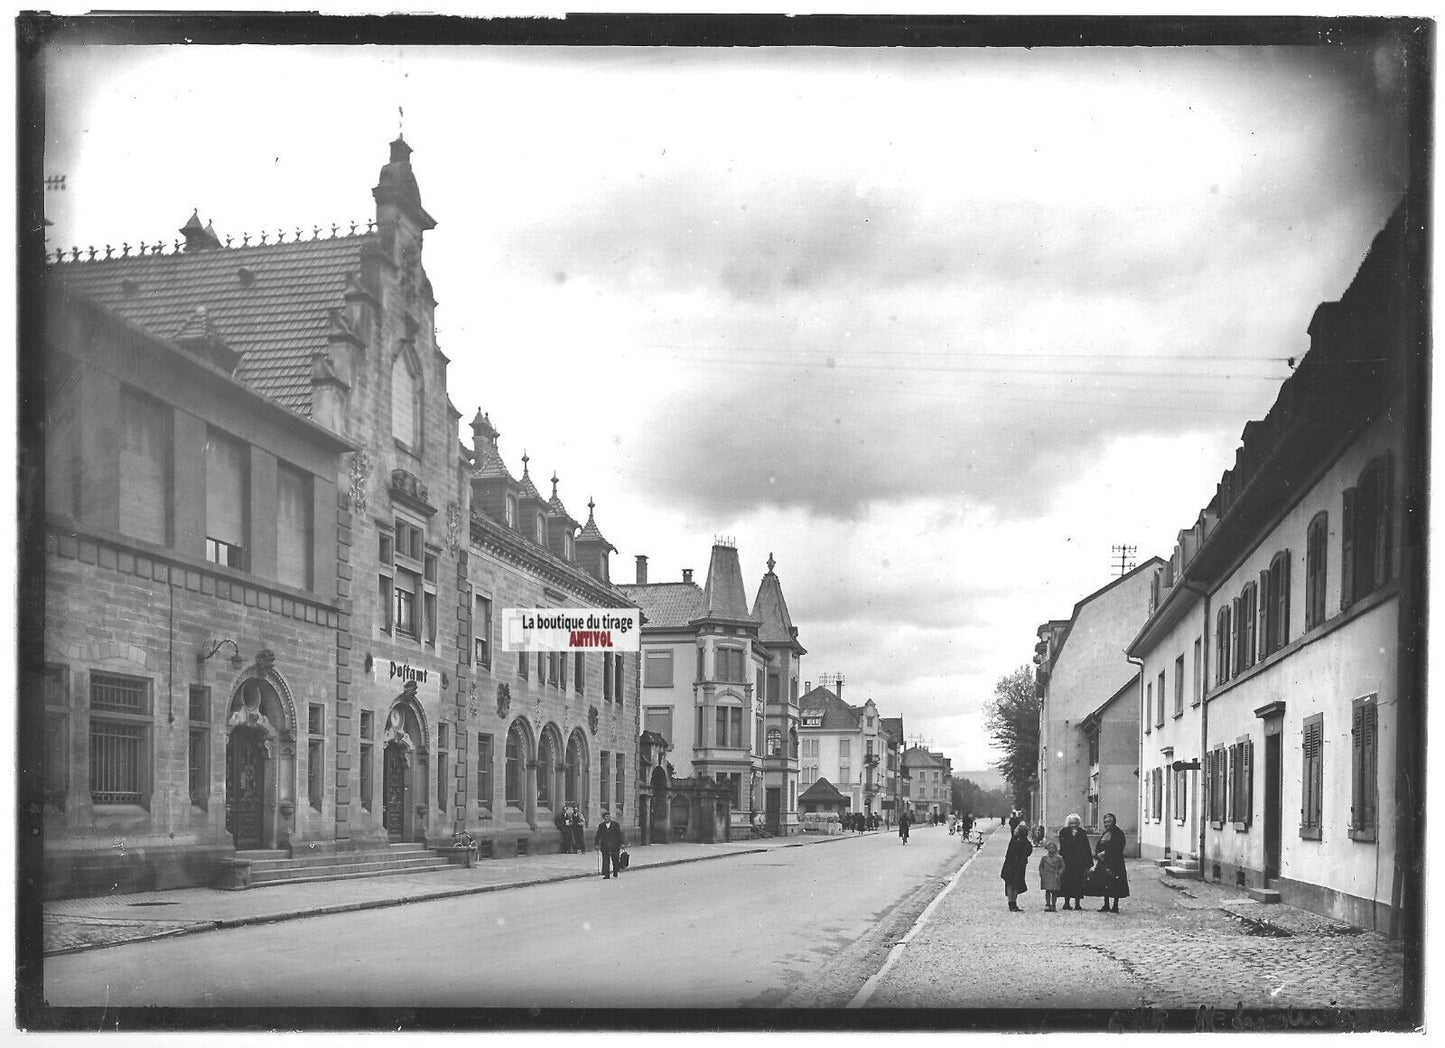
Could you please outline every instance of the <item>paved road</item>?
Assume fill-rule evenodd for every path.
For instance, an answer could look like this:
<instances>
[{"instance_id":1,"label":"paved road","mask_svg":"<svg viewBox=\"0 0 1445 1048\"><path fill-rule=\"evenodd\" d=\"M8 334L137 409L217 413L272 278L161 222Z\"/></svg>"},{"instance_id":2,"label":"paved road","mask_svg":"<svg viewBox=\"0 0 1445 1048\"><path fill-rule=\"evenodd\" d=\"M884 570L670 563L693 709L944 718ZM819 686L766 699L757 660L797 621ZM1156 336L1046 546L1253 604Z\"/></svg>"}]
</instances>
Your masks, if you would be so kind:
<instances>
[{"instance_id":1,"label":"paved road","mask_svg":"<svg viewBox=\"0 0 1445 1048\"><path fill-rule=\"evenodd\" d=\"M594 878L130 945L45 959L45 996L50 1005L166 1006L567 1007L718 1007L787 1005L842 1006L882 964L888 950L964 859L964 848L942 828L918 829L907 848L890 834L630 873L616 882Z\"/></svg>"}]
</instances>

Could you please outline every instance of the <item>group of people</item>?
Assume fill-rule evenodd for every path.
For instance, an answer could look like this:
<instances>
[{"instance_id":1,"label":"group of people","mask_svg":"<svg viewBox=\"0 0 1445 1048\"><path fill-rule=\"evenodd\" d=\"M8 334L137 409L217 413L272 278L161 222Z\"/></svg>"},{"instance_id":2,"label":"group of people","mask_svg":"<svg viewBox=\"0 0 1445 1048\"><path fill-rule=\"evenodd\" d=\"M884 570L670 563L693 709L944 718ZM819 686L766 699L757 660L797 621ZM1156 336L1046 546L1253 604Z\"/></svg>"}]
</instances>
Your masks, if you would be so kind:
<instances>
[{"instance_id":1,"label":"group of people","mask_svg":"<svg viewBox=\"0 0 1445 1048\"><path fill-rule=\"evenodd\" d=\"M1103 898L1100 912L1118 913L1119 900L1130 895L1124 860L1125 839L1113 814L1106 814L1097 844L1092 847L1079 815L1070 814L1056 841L1050 839L1045 846L1047 853L1039 861L1039 886L1045 893L1045 912L1055 912L1058 898L1064 899L1062 910L1081 911L1083 897ZM1016 810L1009 818L1010 838L1001 872L1010 911L1020 912L1016 897L1028 890L1025 878L1028 861L1034 849L1028 823Z\"/></svg>"},{"instance_id":2,"label":"group of people","mask_svg":"<svg viewBox=\"0 0 1445 1048\"><path fill-rule=\"evenodd\" d=\"M972 813L961 815L955 813L949 816L949 834L959 833L966 837L970 833L975 820Z\"/></svg>"},{"instance_id":3,"label":"group of people","mask_svg":"<svg viewBox=\"0 0 1445 1048\"><path fill-rule=\"evenodd\" d=\"M565 805L555 814L554 823L561 836L562 849L564 853L581 853L586 851L585 840L586 819L577 805Z\"/></svg>"},{"instance_id":4,"label":"group of people","mask_svg":"<svg viewBox=\"0 0 1445 1048\"><path fill-rule=\"evenodd\" d=\"M877 830L881 823L881 817L876 813L852 812L843 812L841 818L842 828L846 831L852 831L860 833L866 830Z\"/></svg>"}]
</instances>

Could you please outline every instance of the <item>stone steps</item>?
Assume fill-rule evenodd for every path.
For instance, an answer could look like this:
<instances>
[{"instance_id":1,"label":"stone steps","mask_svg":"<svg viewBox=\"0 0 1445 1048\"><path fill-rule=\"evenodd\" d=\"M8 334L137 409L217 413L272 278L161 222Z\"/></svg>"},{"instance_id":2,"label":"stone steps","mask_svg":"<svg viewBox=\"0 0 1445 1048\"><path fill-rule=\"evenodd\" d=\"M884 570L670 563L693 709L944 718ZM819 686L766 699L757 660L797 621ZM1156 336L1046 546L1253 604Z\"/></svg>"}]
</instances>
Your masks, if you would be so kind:
<instances>
[{"instance_id":1,"label":"stone steps","mask_svg":"<svg viewBox=\"0 0 1445 1048\"><path fill-rule=\"evenodd\" d=\"M295 854L288 857L284 851L238 851L236 858L247 864L246 876L226 887L241 889L276 885L382 876L426 873L449 868L453 865L447 858L417 843L405 843L363 850L344 850Z\"/></svg>"}]
</instances>

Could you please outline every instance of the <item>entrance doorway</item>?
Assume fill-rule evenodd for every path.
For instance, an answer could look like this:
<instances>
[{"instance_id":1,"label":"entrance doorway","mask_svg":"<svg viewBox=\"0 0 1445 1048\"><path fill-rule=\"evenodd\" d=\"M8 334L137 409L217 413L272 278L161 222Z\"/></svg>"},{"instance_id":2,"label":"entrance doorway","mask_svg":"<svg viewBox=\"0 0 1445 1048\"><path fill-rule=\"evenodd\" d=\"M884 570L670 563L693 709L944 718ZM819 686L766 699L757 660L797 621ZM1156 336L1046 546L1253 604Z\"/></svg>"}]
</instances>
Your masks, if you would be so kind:
<instances>
[{"instance_id":1,"label":"entrance doorway","mask_svg":"<svg viewBox=\"0 0 1445 1048\"><path fill-rule=\"evenodd\" d=\"M252 730L238 729L230 733L227 746L226 783L227 808L230 814L234 845L239 850L263 848L265 793L265 768L266 756L263 736Z\"/></svg>"},{"instance_id":2,"label":"entrance doorway","mask_svg":"<svg viewBox=\"0 0 1445 1048\"><path fill-rule=\"evenodd\" d=\"M767 829L775 835L781 833L781 789L776 787L766 788L765 801L765 816Z\"/></svg>"},{"instance_id":3,"label":"entrance doorway","mask_svg":"<svg viewBox=\"0 0 1445 1048\"><path fill-rule=\"evenodd\" d=\"M651 840L655 843L666 843L669 839L669 819L670 805L667 790L668 780L665 772L660 766L653 770L651 778L652 812Z\"/></svg>"},{"instance_id":4,"label":"entrance doorway","mask_svg":"<svg viewBox=\"0 0 1445 1048\"><path fill-rule=\"evenodd\" d=\"M407 771L405 749L400 745L394 743L387 746L384 751L382 792L383 800L383 825L389 839L394 842L402 842L404 835L404 820L406 796L406 779Z\"/></svg>"},{"instance_id":5,"label":"entrance doorway","mask_svg":"<svg viewBox=\"0 0 1445 1048\"><path fill-rule=\"evenodd\" d=\"M1266 886L1280 877L1282 836L1281 734L1276 731L1265 736L1264 846L1265 850L1265 865L1264 874Z\"/></svg>"}]
</instances>

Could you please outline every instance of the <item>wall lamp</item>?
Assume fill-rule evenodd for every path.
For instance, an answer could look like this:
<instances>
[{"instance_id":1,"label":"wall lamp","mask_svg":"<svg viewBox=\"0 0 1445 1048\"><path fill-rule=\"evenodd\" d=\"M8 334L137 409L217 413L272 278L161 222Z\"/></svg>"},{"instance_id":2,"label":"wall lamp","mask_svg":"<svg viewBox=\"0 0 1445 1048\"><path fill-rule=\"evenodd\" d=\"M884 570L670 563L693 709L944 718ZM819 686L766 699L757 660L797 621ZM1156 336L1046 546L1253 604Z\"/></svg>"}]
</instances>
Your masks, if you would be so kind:
<instances>
[{"instance_id":1,"label":"wall lamp","mask_svg":"<svg viewBox=\"0 0 1445 1048\"><path fill-rule=\"evenodd\" d=\"M223 646L230 645L233 653L229 660L231 667L235 670L240 670L243 665L243 658L235 641L229 638L216 639L210 646L209 650L199 653L197 662L204 662L217 654Z\"/></svg>"}]
</instances>

